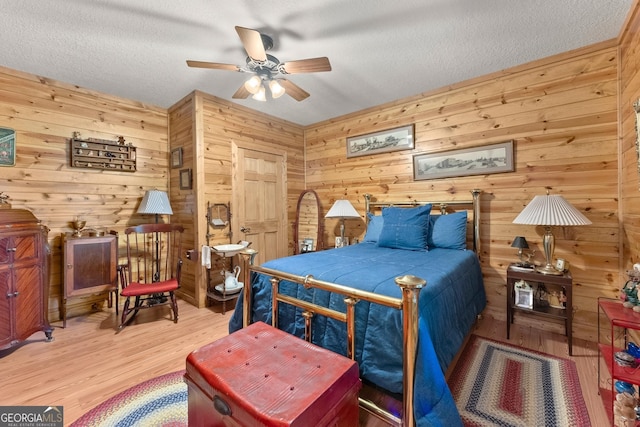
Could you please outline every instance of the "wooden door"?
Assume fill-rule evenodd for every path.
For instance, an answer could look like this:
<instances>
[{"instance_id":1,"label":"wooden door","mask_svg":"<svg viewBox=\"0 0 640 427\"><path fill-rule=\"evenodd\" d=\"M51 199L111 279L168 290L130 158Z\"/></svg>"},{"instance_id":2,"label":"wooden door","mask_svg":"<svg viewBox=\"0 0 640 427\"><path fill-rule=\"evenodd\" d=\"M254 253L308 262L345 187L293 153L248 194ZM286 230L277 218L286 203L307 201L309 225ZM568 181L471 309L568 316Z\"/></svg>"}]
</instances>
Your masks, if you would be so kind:
<instances>
[{"instance_id":1,"label":"wooden door","mask_svg":"<svg viewBox=\"0 0 640 427\"><path fill-rule=\"evenodd\" d=\"M255 261L259 265L266 261L287 255L287 240L286 217L287 208L286 197L286 177L285 155L281 153L262 151L241 147L234 144L232 226L234 238L234 242L241 240L252 242L251 247L259 251Z\"/></svg>"}]
</instances>

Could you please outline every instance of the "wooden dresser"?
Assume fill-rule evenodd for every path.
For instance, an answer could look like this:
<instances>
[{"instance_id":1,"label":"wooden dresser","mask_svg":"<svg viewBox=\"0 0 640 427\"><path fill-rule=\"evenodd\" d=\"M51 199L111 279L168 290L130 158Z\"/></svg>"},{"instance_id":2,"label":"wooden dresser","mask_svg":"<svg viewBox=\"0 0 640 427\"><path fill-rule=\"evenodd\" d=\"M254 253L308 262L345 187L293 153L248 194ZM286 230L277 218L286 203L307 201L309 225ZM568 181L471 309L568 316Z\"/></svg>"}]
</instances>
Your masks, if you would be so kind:
<instances>
[{"instance_id":1,"label":"wooden dresser","mask_svg":"<svg viewBox=\"0 0 640 427\"><path fill-rule=\"evenodd\" d=\"M47 238L48 230L30 211L21 209L0 208L0 349L7 348L26 339L37 331L44 331L47 341L52 341L52 329L48 322L48 267L50 255Z\"/></svg>"}]
</instances>

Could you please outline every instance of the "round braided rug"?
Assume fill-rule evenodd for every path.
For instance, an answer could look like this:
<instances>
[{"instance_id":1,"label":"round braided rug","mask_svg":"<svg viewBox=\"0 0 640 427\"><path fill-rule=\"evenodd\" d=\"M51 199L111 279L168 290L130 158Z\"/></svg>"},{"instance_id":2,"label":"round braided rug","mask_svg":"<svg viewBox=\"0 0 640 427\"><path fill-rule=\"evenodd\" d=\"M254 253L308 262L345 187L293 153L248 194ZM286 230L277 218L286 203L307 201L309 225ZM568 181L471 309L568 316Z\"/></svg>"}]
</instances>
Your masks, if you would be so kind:
<instances>
[{"instance_id":1,"label":"round braided rug","mask_svg":"<svg viewBox=\"0 0 640 427\"><path fill-rule=\"evenodd\" d=\"M141 426L186 427L188 416L188 399L187 386L183 379L185 370L163 375L141 383L111 398L100 404L71 424L72 427L122 427Z\"/></svg>"}]
</instances>

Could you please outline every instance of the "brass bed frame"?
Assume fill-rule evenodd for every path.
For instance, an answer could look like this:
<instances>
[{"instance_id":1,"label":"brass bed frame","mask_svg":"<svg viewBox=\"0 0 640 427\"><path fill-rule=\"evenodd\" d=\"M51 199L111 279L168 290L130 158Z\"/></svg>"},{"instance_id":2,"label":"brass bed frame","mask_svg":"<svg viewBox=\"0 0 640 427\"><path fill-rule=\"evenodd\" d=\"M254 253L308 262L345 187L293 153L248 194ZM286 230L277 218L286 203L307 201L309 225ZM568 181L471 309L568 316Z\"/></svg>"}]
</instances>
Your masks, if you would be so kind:
<instances>
[{"instance_id":1,"label":"brass bed frame","mask_svg":"<svg viewBox=\"0 0 640 427\"><path fill-rule=\"evenodd\" d=\"M283 303L293 305L303 310L302 315L305 320L305 339L310 342L312 334L311 325L314 314L345 322L347 333L347 356L354 359L355 337L355 306L360 300L393 308L403 312L403 386L402 418L366 399L360 398L360 407L374 416L394 426L415 426L415 420L413 411L415 364L417 349L418 325L418 303L420 291L426 284L425 280L411 275L397 277L395 281L402 291L402 298L390 297L356 289L342 285L315 279L311 275L301 276L253 265L257 250L247 249L240 253L244 274L244 283L250 284L251 272L261 273L271 277L272 291L272 326L278 327L278 304ZM365 194L365 207L367 212L371 212L374 208L381 208L390 206L411 207L429 203L440 210L440 214L448 214L449 208L470 206L473 213L472 246L475 253L480 254L480 189L471 190L472 199L466 200L439 202L405 201L401 202L373 202L370 194ZM343 295L346 306L346 313L331 309L279 293L279 284L281 280L286 280L308 288L315 288ZM251 305L252 297L251 286L245 286L243 297L243 328L251 323L252 309Z\"/></svg>"}]
</instances>

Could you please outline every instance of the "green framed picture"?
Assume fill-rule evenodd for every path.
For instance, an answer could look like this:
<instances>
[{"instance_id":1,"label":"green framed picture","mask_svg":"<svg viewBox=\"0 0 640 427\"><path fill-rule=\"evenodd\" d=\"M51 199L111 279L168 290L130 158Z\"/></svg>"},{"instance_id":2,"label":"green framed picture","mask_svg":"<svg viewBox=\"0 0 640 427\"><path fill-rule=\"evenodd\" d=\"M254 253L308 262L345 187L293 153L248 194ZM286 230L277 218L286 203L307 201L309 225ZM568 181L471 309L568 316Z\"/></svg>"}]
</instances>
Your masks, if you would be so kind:
<instances>
[{"instance_id":1,"label":"green framed picture","mask_svg":"<svg viewBox=\"0 0 640 427\"><path fill-rule=\"evenodd\" d=\"M0 128L0 166L15 166L16 147L15 142L16 144L15 131L12 129L4 128Z\"/></svg>"}]
</instances>

